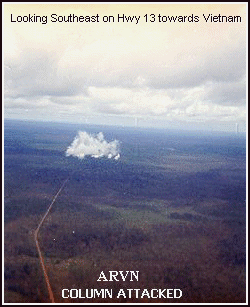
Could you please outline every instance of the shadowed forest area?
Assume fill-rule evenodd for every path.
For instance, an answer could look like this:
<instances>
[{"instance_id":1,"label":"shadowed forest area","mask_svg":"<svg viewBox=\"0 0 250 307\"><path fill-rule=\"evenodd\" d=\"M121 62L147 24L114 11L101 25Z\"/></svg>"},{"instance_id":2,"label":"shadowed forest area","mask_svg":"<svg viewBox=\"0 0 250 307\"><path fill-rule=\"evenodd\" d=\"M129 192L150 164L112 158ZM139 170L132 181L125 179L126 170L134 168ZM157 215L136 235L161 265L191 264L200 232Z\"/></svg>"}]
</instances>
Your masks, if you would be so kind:
<instances>
[{"instance_id":1,"label":"shadowed forest area","mask_svg":"<svg viewBox=\"0 0 250 307\"><path fill-rule=\"evenodd\" d=\"M4 286L6 303L48 303L49 299L34 239L34 233L41 219L64 180L70 178L52 208L39 233L39 240L56 302L61 303L116 303L242 303L246 301L246 144L245 135L214 134L133 128L47 123L36 123L6 120L4 136ZM108 140L120 140L121 159L117 161L103 158L98 159L86 157L82 160L72 157L66 157L65 152L79 130L95 133L102 131ZM181 289L182 297L177 299L137 298L115 298L120 288L125 289ZM112 289L114 298L62 298L62 289ZM139 271L139 281L124 281L96 282L102 271Z\"/></svg>"}]
</instances>

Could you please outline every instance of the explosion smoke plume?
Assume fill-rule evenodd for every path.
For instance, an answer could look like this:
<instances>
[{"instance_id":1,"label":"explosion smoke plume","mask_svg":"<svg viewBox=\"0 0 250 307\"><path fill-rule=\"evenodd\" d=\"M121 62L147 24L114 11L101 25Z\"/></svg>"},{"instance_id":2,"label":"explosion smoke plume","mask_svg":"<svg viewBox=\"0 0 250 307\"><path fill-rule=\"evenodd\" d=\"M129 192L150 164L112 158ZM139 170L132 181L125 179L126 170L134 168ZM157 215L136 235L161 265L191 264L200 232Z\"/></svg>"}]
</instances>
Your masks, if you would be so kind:
<instances>
[{"instance_id":1,"label":"explosion smoke plume","mask_svg":"<svg viewBox=\"0 0 250 307\"><path fill-rule=\"evenodd\" d=\"M107 142L104 138L102 131L96 135L92 135L84 131L79 131L78 134L73 141L71 145L67 148L66 153L66 157L71 155L82 159L86 156L90 156L96 158L105 157L109 158L113 158L117 160L120 158L119 149L119 141L115 140L111 142Z\"/></svg>"}]
</instances>

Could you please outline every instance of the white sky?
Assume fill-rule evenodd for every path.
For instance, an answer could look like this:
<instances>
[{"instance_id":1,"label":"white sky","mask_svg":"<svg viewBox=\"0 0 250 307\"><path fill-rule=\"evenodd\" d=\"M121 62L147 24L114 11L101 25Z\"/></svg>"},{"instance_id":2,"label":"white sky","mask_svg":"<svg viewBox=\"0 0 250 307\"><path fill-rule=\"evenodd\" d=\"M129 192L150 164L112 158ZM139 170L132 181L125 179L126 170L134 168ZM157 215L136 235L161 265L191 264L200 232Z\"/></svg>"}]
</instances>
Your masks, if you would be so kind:
<instances>
[{"instance_id":1,"label":"white sky","mask_svg":"<svg viewBox=\"0 0 250 307\"><path fill-rule=\"evenodd\" d=\"M13 4L5 3L3 21L4 65L4 98L5 118L103 124L133 125L138 117L138 125L158 127L171 127L187 129L227 130L235 130L235 124L239 123L240 130L244 131L246 120L246 3L234 4L147 4L126 4L122 3L116 4ZM65 23L51 23L51 14L66 16L73 13L78 16L99 16L99 22ZM206 22L203 15L241 16L241 23ZM199 22L158 22L158 14L162 16L199 16ZM36 22L11 22L11 13L13 21L17 21L18 16L47 16L47 23ZM134 21L122 23L117 21L117 14L140 17L138 24ZM115 22L103 23L103 16L114 16ZM156 22L145 21L145 15L155 14Z\"/></svg>"}]
</instances>

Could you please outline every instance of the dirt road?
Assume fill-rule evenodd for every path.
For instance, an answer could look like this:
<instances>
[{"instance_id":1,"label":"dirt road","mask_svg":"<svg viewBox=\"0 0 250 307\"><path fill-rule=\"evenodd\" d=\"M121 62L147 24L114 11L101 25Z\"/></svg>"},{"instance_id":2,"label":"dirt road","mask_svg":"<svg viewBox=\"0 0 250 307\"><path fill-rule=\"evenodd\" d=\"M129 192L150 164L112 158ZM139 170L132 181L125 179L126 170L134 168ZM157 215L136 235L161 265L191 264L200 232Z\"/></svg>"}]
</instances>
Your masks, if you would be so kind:
<instances>
[{"instance_id":1,"label":"dirt road","mask_svg":"<svg viewBox=\"0 0 250 307\"><path fill-rule=\"evenodd\" d=\"M52 207L52 206L60 193L68 180L70 179L68 177L63 183L62 185L55 196L54 197L49 207L39 224L34 234L35 241L39 256L40 261L43 271L47 287L50 299L52 303L55 303L53 292L50 284L48 275L46 269L43 256L42 255L38 240L38 234L41 226L46 218Z\"/></svg>"}]
</instances>

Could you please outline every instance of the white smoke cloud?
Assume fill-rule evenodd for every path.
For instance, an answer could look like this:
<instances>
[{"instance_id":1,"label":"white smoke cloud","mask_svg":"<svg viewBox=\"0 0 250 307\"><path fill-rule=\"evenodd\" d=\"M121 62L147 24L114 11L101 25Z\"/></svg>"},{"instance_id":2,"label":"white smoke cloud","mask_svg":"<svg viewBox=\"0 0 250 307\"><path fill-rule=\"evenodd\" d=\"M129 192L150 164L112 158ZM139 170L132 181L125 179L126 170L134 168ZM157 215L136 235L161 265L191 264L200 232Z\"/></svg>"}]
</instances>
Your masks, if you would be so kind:
<instances>
[{"instance_id":1,"label":"white smoke cloud","mask_svg":"<svg viewBox=\"0 0 250 307\"><path fill-rule=\"evenodd\" d=\"M79 131L78 134L73 141L71 145L67 148L66 153L66 157L71 155L82 159L86 156L90 156L95 158L106 157L110 159L113 158L117 161L120 157L119 148L119 141L115 140L111 142L107 142L104 138L102 131L96 135L92 135L84 131Z\"/></svg>"}]
</instances>

